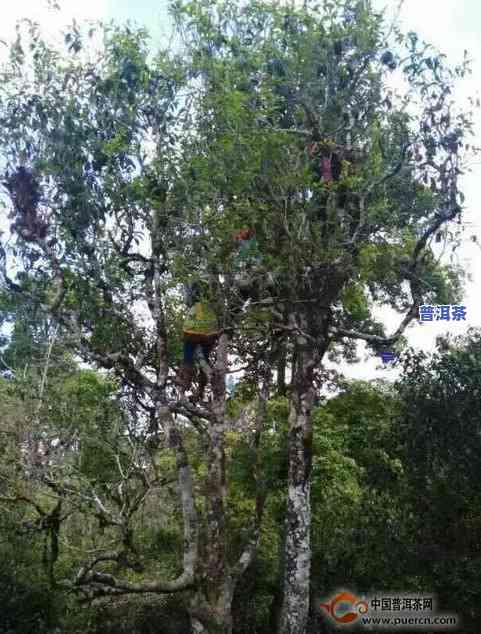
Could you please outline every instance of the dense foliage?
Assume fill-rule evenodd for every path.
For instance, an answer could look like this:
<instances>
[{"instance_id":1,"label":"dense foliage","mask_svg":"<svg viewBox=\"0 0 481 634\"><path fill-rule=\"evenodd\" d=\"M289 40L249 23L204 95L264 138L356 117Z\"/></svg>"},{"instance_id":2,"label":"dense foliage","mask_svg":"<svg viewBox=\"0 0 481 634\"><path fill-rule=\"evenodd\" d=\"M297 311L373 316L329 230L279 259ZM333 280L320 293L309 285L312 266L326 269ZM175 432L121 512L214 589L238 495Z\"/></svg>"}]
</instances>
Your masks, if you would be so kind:
<instances>
[{"instance_id":1,"label":"dense foliage","mask_svg":"<svg viewBox=\"0 0 481 634\"><path fill-rule=\"evenodd\" d=\"M479 478L474 477L480 452L477 384L481 359L480 334L474 331L468 338L442 346L433 357L409 351L404 356L404 378L397 384L343 383L338 394L315 412L315 425L318 432L314 460L313 495L314 505L312 594L316 601L334 588L346 585L366 591L395 588L413 592L437 593L442 607L463 617L463 632L475 632L480 613L473 598L479 594L478 564L481 517ZM189 632L183 601L130 599L89 608L66 599L61 591L49 584L43 556L47 537L28 507L6 507L3 501L2 538L2 631L49 632L56 626L65 632L96 631L155 632L162 623L162 632ZM269 428L274 431L265 437L263 453L270 496L259 552L239 587L234 601L235 633L271 632L277 597L284 491L286 480L287 404L283 398L269 404ZM143 559L158 558L167 568L175 566L174 554L181 536L178 525L159 526L153 514L144 520L138 537ZM252 485L247 444L239 436L231 438L236 457L231 480L237 502L231 521L233 531L246 511L243 503ZM89 374L76 380L76 408L79 418L92 416L92 389L101 389L102 381ZM85 525L82 520L68 525L65 538L72 547L61 552L60 566L67 570L77 563L75 545L85 538ZM22 416L22 408L13 404L19 389L13 382L2 381L2 434L7 432L11 415ZM315 608L311 617L313 633L327 626ZM59 380L59 389L72 401L71 377ZM3 475L12 461L12 448L3 450L1 461ZM101 445L100 429L90 429L91 446ZM62 393L56 393L55 402L60 406Z\"/></svg>"},{"instance_id":2,"label":"dense foliage","mask_svg":"<svg viewBox=\"0 0 481 634\"><path fill-rule=\"evenodd\" d=\"M12 224L0 243L1 405L0 502L5 510L2 569L5 631L154 631L304 633L319 627L318 599L335 588L435 590L468 620L476 616L467 598L477 591L471 554L478 546L477 432L473 434L479 344L475 336L446 350L423 368L424 357L408 352L400 385L343 384L323 367L323 358L355 360L356 340L365 340L372 352L403 346L403 334L423 303L447 304L460 298L462 272L437 257L436 241L455 246L462 230L464 198L458 183L471 148L472 114L458 109L452 96L470 64L449 67L443 55L384 21L367 0L341 0L288 8L277 3L196 0L171 3L176 39L174 47L152 53L144 30L101 25L88 31L73 24L60 51L46 43L34 22L25 22L0 73L0 142L5 206ZM197 322L207 315L216 342L189 365L186 331ZM389 335L377 316L384 305L399 312L399 327ZM199 295L186 323L186 302ZM326 388L339 392L326 402Z\"/></svg>"}]
</instances>

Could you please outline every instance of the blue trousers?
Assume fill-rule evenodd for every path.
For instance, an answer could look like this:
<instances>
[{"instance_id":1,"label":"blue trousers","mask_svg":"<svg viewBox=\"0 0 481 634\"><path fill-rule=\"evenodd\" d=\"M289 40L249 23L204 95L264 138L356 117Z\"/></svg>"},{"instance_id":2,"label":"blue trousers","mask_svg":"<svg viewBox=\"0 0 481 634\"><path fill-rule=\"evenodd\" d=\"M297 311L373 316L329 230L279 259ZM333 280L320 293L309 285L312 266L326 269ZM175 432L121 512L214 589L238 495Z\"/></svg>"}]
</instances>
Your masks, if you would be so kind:
<instances>
[{"instance_id":1,"label":"blue trousers","mask_svg":"<svg viewBox=\"0 0 481 634\"><path fill-rule=\"evenodd\" d=\"M193 366L194 364L194 352L196 347L200 345L202 352L207 361L215 343L215 339L209 338L204 339L206 340L201 341L184 336L184 365Z\"/></svg>"}]
</instances>

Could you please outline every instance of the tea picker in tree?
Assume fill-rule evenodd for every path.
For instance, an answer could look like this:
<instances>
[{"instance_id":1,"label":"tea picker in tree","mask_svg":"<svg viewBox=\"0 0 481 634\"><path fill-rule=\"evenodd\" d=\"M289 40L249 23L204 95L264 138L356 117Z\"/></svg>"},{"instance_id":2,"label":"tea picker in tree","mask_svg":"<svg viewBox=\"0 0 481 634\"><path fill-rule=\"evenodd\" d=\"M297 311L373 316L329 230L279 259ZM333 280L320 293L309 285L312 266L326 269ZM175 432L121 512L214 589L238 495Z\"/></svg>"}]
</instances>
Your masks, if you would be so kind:
<instances>
[{"instance_id":1,"label":"tea picker in tree","mask_svg":"<svg viewBox=\"0 0 481 634\"><path fill-rule=\"evenodd\" d=\"M257 240L255 234L255 230L251 228L244 228L233 235L236 251L233 262L234 268L234 283L243 303L252 298L257 298L258 292L255 276L255 268L260 262L260 255Z\"/></svg>"},{"instance_id":2,"label":"tea picker in tree","mask_svg":"<svg viewBox=\"0 0 481 634\"><path fill-rule=\"evenodd\" d=\"M242 306L250 300L257 301L265 299L264 295L273 293L275 282L275 276L272 272L267 270L261 253L254 228L244 228L233 235L236 251L233 260L234 275L233 280L236 290L242 301Z\"/></svg>"},{"instance_id":3,"label":"tea picker in tree","mask_svg":"<svg viewBox=\"0 0 481 634\"><path fill-rule=\"evenodd\" d=\"M178 375L178 381L184 389L188 389L192 383L195 373L195 361L196 349L199 348L207 363L211 353L221 332L218 326L218 319L207 298L208 290L205 283L195 282L186 288L186 300L189 310L183 326L183 363ZM208 378L202 368L199 373L199 399L203 398Z\"/></svg>"}]
</instances>

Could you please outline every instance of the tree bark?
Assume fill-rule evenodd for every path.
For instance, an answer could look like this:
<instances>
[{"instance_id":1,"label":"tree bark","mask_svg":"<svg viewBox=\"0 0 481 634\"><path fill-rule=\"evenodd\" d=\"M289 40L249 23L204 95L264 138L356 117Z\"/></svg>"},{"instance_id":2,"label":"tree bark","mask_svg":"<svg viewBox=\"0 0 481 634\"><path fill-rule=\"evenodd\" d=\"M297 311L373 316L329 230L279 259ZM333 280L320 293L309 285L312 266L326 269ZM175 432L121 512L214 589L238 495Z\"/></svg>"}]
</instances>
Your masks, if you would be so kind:
<instances>
[{"instance_id":1,"label":"tree bark","mask_svg":"<svg viewBox=\"0 0 481 634\"><path fill-rule=\"evenodd\" d=\"M254 559L258 545L265 495L260 475L259 454L259 442L266 415L266 406L269 394L270 372L266 378L259 392L259 403L256 417L254 447L256 454L256 462L254 468L257 488L256 501L256 515L251 534L236 562L230 564L228 560L225 524L227 490L226 477L225 435L227 427L226 418L226 398L225 381L228 364L228 339L226 335L221 335L217 349L217 364L210 372L213 396L212 409L214 416L207 431L207 441L206 454L208 467L206 509L206 529L207 543L204 548L205 553L201 566L197 591L190 601L190 611L192 630L195 634L232 634L233 625L232 604L236 584Z\"/></svg>"},{"instance_id":2,"label":"tree bark","mask_svg":"<svg viewBox=\"0 0 481 634\"><path fill-rule=\"evenodd\" d=\"M233 623L232 614L232 604L234 585L232 577L227 574L221 585L215 588L211 585L207 584L204 590L199 590L192 598L190 602L190 614L192 630L194 634L232 634Z\"/></svg>"},{"instance_id":3,"label":"tree bark","mask_svg":"<svg viewBox=\"0 0 481 634\"><path fill-rule=\"evenodd\" d=\"M312 453L312 422L311 413L315 398L315 392L312 380L312 372L316 362L316 353L308 349L298 351L296 368L293 373L289 419L289 451L288 496L285 528L286 532L283 580L283 599L279 627L279 634L304 634L307 626L309 611L310 568L311 556L310 530L311 526L311 511L310 500Z\"/></svg>"},{"instance_id":4,"label":"tree bark","mask_svg":"<svg viewBox=\"0 0 481 634\"><path fill-rule=\"evenodd\" d=\"M225 520L227 489L226 482L225 433L226 428L225 419L226 396L225 381L228 364L228 337L224 334L220 337L217 349L217 359L215 367L209 371L213 396L212 408L214 416L207 431L208 438L206 455L208 468L207 481L206 514L206 529L207 541L206 556L201 573L202 579L199 590L191 601L191 620L193 632L200 634L232 634L232 607L233 585L227 559Z\"/></svg>"}]
</instances>

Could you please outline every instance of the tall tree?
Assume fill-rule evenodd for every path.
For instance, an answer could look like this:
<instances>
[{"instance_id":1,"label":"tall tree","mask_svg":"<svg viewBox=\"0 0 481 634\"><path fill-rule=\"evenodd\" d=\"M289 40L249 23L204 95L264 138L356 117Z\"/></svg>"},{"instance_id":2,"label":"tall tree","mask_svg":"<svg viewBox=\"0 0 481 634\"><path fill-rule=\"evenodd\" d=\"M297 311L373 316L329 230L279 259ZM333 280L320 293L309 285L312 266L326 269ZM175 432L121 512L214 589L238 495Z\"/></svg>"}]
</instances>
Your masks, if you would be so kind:
<instances>
[{"instance_id":1,"label":"tall tree","mask_svg":"<svg viewBox=\"0 0 481 634\"><path fill-rule=\"evenodd\" d=\"M85 430L78 411L70 428L62 430L63 420L50 405L46 422L58 425L52 439L42 423L34 431L42 440L37 455L40 481L61 504L67 498L77 510L80 504L100 526L118 534L118 548L112 551L110 538L104 540L99 556L87 556L72 580L53 580L88 598L135 593L179 593L190 589L192 625L195 631L231 631L231 602L236 582L252 559L256 546L263 496L252 502L255 519L235 549L231 547L226 530L227 501L225 439L227 421L225 383L228 335L220 337L215 367L203 364L212 381L211 402L184 399L174 381L179 358L179 302L175 292L185 279L185 261L198 256L206 237L192 229L187 167L192 141L187 132L193 121L189 92L195 74L183 61L169 60L166 53L149 62L144 33L125 28L106 33L105 49L90 61L81 56L90 39L75 26L65 37L67 58L45 45L35 24L27 22L28 32L12 45L10 64L3 69L4 89L1 98L1 117L6 126L2 146L7 167L3 183L11 201L12 235L1 254L3 281L8 292L33 300L51 314L60 328L59 335L81 358L117 376L123 424L100 441L100 451L94 439L109 420L96 414L91 421L100 428ZM141 572L133 536L136 513L146 505L147 494L166 481L152 465L153 455L166 450L174 453L178 483L178 502L183 522L183 565L175 578L158 578L158 571ZM199 434L207 470L194 480L186 440L193 429ZM49 526L55 509L15 493L7 501L29 503ZM265 398L265 382L261 385L258 413L254 415L254 427L259 429ZM98 478L99 453L108 466L107 484ZM20 271L10 264L20 255ZM116 565L124 576L109 574ZM139 580L131 581L128 576L137 573Z\"/></svg>"},{"instance_id":2,"label":"tall tree","mask_svg":"<svg viewBox=\"0 0 481 634\"><path fill-rule=\"evenodd\" d=\"M236 10L229 2L204 8L195 2L188 5L190 45L204 88L203 124L196 159L205 194L211 192L210 209L223 210L222 218L236 216L256 227L263 254L274 277L274 288L264 289L263 295L273 299L273 307L261 313L271 327L271 342L279 335L287 344L291 374L289 464L283 607L278 628L280 632L304 632L308 613L310 557L310 495L312 436L311 414L319 382L318 370L325 353L341 349L350 354L354 340L364 340L376 350L395 345L424 302L446 304L459 298L459 279L455 271L438 264L433 247L434 239L456 240L455 232L446 230L448 223L461 218L463 198L458 185L471 130L471 116L454 109L452 96L456 80L466 73L467 62L451 71L444 63L444 58L420 42L415 33L401 34L394 26L389 33L380 14L375 13L368 2L326 2L322 8L272 9L257 5ZM389 337L373 316L373 307L385 304L402 313L398 329ZM399 95L386 81L395 71L404 78L405 90ZM215 172L213 184L204 183Z\"/></svg>"},{"instance_id":3,"label":"tall tree","mask_svg":"<svg viewBox=\"0 0 481 634\"><path fill-rule=\"evenodd\" d=\"M375 13L368 2L349 0L295 9L267 3L207 2L172 3L179 41L177 53L148 58L144 33L122 28L109 33L99 57L84 58L85 36L76 26L66 35L67 57L48 47L32 23L26 49L20 36L13 46L0 91L0 143L8 166L4 181L11 199L17 248L28 261L33 286L79 355L118 376L131 401L137 428L170 448L175 456L184 529L183 569L176 579L133 582L102 572L103 558L87 563L74 584L97 595L145 592L174 592L192 589L191 614L194 631L232 631L231 603L235 585L255 554L265 494L257 461L252 458L257 481L250 533L240 548L232 549L226 526L228 504L226 432L230 425L225 384L230 352L243 360L243 368L255 387L253 402L240 418L252 434L255 457L272 383L271 367L277 367L278 389L289 394L289 465L282 607L278 627L280 634L305 632L309 606L312 439L312 413L323 379L320 366L326 353L352 356L355 339L364 340L375 349L394 345L423 303L448 303L459 295L457 272L438 264L431 242L437 237L454 240L447 223L461 218L463 198L457 186L471 126L470 114L456 112L451 99L456 79L466 73L467 61L453 71L412 33L386 32L381 15ZM205 279L222 328L213 367L202 362L210 383L210 400L186 399L173 380L178 360L179 288L187 280ZM261 260L251 272L250 303L240 311L232 233L247 228L256 231ZM194 501L195 488L185 437L192 428L200 435L206 467L204 513ZM401 312L400 326L388 337L372 311L383 303ZM97 495L97 509L104 521L116 522L125 537L131 515L113 516ZM399 95L385 80L396 71L403 79L405 91ZM17 286L4 263L3 278L13 291ZM4 262L13 252L6 244Z\"/></svg>"}]
</instances>

